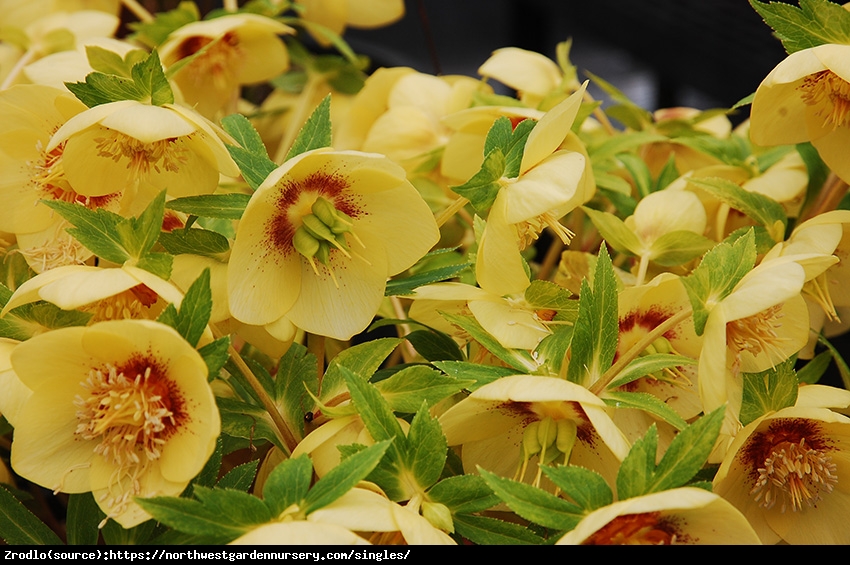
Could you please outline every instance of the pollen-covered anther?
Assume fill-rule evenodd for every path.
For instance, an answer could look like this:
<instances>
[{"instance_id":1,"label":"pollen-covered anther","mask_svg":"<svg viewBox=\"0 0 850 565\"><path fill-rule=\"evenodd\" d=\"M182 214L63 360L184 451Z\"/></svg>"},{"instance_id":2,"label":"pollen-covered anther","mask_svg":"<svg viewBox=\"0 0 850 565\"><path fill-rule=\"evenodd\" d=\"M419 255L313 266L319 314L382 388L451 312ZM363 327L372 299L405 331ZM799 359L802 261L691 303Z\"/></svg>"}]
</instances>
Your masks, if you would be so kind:
<instances>
[{"instance_id":1,"label":"pollen-covered anther","mask_svg":"<svg viewBox=\"0 0 850 565\"><path fill-rule=\"evenodd\" d=\"M149 174L152 170L158 173L163 171L176 172L188 161L188 150L174 138L163 139L147 143L113 130L106 130L105 136L95 138L98 156L107 157L116 162L126 159L128 160L127 168L138 174Z\"/></svg>"},{"instance_id":2,"label":"pollen-covered anther","mask_svg":"<svg viewBox=\"0 0 850 565\"><path fill-rule=\"evenodd\" d=\"M786 339L778 335L777 331L782 327L781 321L782 315L782 305L778 304L751 316L730 322L726 325L727 342L739 352L747 351L754 355L761 353L775 354L779 360L784 358L778 345Z\"/></svg>"},{"instance_id":3,"label":"pollen-covered anther","mask_svg":"<svg viewBox=\"0 0 850 565\"><path fill-rule=\"evenodd\" d=\"M821 111L825 126L832 125L833 129L850 124L850 84L830 70L824 70L806 77L800 87L803 100L810 105L818 105L828 99L829 104L826 109L826 116Z\"/></svg>"},{"instance_id":4,"label":"pollen-covered anther","mask_svg":"<svg viewBox=\"0 0 850 565\"><path fill-rule=\"evenodd\" d=\"M838 481L836 464L831 461L831 457L821 450L809 448L804 437L798 443L784 442L774 446L770 454L764 461L764 466L758 469L759 476L750 493L755 496L755 500L763 507L769 509L781 500L781 510L784 514L789 504L794 512L802 510L804 501L809 507L814 507L824 494L831 493Z\"/></svg>"},{"instance_id":5,"label":"pollen-covered anther","mask_svg":"<svg viewBox=\"0 0 850 565\"><path fill-rule=\"evenodd\" d=\"M573 232L561 224L555 216L548 212L546 212L538 216L516 224L519 237L519 249L524 250L537 240L541 231L548 226L564 244L567 246L575 235Z\"/></svg>"}]
</instances>

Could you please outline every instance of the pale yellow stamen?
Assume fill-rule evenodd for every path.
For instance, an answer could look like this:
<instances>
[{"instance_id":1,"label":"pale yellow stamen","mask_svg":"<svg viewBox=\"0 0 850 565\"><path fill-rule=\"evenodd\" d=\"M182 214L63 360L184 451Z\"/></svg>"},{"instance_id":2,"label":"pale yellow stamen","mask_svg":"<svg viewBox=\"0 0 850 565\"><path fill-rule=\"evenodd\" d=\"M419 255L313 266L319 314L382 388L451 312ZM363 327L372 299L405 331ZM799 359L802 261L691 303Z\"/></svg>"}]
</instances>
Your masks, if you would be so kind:
<instances>
[{"instance_id":1,"label":"pale yellow stamen","mask_svg":"<svg viewBox=\"0 0 850 565\"><path fill-rule=\"evenodd\" d=\"M780 320L783 316L781 303L754 315L728 323L726 328L727 334L727 343L739 352L747 351L754 355L763 353L781 360L785 358L778 345L787 339L779 336L777 332L782 326Z\"/></svg>"},{"instance_id":2,"label":"pale yellow stamen","mask_svg":"<svg viewBox=\"0 0 850 565\"><path fill-rule=\"evenodd\" d=\"M28 264L37 269L41 273L57 267L71 265L82 265L89 255L84 247L72 237L65 235L56 238L42 246L17 250L20 254L26 258Z\"/></svg>"},{"instance_id":3,"label":"pale yellow stamen","mask_svg":"<svg viewBox=\"0 0 850 565\"><path fill-rule=\"evenodd\" d=\"M824 70L806 77L801 86L803 101L810 105L818 105L828 99L829 105L825 116L821 110L819 114L824 118L824 126L831 125L833 129L844 126L850 125L850 83L841 78L830 70Z\"/></svg>"},{"instance_id":4,"label":"pale yellow stamen","mask_svg":"<svg viewBox=\"0 0 850 565\"><path fill-rule=\"evenodd\" d=\"M564 244L568 245L575 234L560 223L551 213L547 212L538 216L516 224L519 237L519 249L524 250L537 240L541 231L548 226Z\"/></svg>"},{"instance_id":5,"label":"pale yellow stamen","mask_svg":"<svg viewBox=\"0 0 850 565\"><path fill-rule=\"evenodd\" d=\"M838 481L836 464L831 461L831 457L816 449L809 449L803 437L798 444L787 442L775 446L770 455L764 462L764 467L758 469L759 477L751 492L763 508L770 509L781 499L781 512L785 513L789 502L793 511L802 511L804 502L810 507L814 507L817 501L821 499L823 494L831 493Z\"/></svg>"},{"instance_id":6,"label":"pale yellow stamen","mask_svg":"<svg viewBox=\"0 0 850 565\"><path fill-rule=\"evenodd\" d=\"M148 174L153 170L158 173L163 171L176 172L188 161L188 150L175 137L147 143L113 130L107 130L104 136L95 138L98 156L110 158L117 163L124 159L128 161L127 168L133 171L135 175Z\"/></svg>"}]
</instances>

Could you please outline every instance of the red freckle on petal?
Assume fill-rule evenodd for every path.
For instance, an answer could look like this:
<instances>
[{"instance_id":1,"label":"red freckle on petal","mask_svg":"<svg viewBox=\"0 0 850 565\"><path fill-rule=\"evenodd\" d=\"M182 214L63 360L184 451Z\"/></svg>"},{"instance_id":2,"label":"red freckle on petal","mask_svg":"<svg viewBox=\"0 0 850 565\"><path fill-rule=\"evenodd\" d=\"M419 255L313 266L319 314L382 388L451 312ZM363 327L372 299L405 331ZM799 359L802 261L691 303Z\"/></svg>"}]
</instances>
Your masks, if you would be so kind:
<instances>
[{"instance_id":1,"label":"red freckle on petal","mask_svg":"<svg viewBox=\"0 0 850 565\"><path fill-rule=\"evenodd\" d=\"M130 291L140 303L147 307L152 306L158 299L157 293L142 283L129 289Z\"/></svg>"},{"instance_id":2,"label":"red freckle on petal","mask_svg":"<svg viewBox=\"0 0 850 565\"><path fill-rule=\"evenodd\" d=\"M212 38L201 36L192 36L183 41L176 50L178 60L194 54L208 44L212 42Z\"/></svg>"},{"instance_id":3,"label":"red freckle on petal","mask_svg":"<svg viewBox=\"0 0 850 565\"><path fill-rule=\"evenodd\" d=\"M163 218L162 227L162 231L170 232L176 229L184 228L185 224L181 218L175 213L171 211L166 211Z\"/></svg>"}]
</instances>

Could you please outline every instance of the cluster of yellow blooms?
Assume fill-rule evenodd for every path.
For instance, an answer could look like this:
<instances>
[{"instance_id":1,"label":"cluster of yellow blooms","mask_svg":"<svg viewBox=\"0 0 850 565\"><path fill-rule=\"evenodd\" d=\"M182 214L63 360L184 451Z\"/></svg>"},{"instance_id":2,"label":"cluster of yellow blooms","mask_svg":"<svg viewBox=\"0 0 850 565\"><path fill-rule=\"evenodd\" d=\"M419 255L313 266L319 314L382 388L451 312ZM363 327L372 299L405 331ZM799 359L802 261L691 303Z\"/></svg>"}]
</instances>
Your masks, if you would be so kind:
<instances>
[{"instance_id":1,"label":"cluster of yellow blooms","mask_svg":"<svg viewBox=\"0 0 850 565\"><path fill-rule=\"evenodd\" d=\"M405 14L402 0L281 0L234 5L202 18L188 1L166 14L151 15L135 2L123 2L139 19L130 38L118 39L120 0L0 0L0 236L4 255L0 274L0 409L7 434L0 479L11 486L35 485L76 497L91 492L100 513L95 525L132 528L154 518L175 530L162 499L181 497L196 510L215 497L218 469L200 483L212 463L250 454L259 470L241 489L274 510L262 520L195 540L249 543L477 543L557 539L557 543L850 543L844 520L850 503L850 391L817 383L833 355L845 374L850 372L826 338L843 333L849 318L850 209L837 209L850 181L850 44L827 43L796 50L766 77L751 100L751 119L734 129L725 112L672 108L650 113L621 98L616 129L569 64L569 43L559 46L558 61L518 48L501 48L480 66L477 77L428 75L409 68L366 68L340 38L346 28L389 25ZM662 476L666 462L687 459L678 440L712 419L718 423L694 469L675 484ZM572 516L569 527L535 510L540 499ZM375 319L397 330L399 338L366 339ZM293 475L307 460L306 485L281 487L283 473ZM302 45L304 36L342 55L311 55ZM245 99L243 86L272 85L263 101ZM366 469L332 499L324 492L355 474ZM578 496L598 478L602 497ZM642 457L646 485L633 469ZM495 94L499 82L517 96ZM362 464L381 449L385 459Z\"/></svg>"}]
</instances>

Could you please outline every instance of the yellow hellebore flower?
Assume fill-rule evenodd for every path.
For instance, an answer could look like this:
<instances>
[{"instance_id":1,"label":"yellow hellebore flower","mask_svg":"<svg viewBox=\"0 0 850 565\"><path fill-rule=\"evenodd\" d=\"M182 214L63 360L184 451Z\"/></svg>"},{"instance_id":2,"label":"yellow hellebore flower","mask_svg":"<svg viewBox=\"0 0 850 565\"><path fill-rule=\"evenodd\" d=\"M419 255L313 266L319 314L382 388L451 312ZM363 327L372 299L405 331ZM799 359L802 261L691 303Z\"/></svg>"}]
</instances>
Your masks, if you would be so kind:
<instances>
[{"instance_id":1,"label":"yellow hellebore flower","mask_svg":"<svg viewBox=\"0 0 850 565\"><path fill-rule=\"evenodd\" d=\"M79 493L92 491L96 501L105 514L128 529L150 518L134 501L132 497L178 496L202 468L213 451L220 428L220 418L207 379L208 368L200 355L173 328L147 320L107 321L90 327L64 328L36 336L16 347L10 356L14 372L31 393L14 417L15 434L11 454L12 467L24 478L57 492Z\"/></svg>"},{"instance_id":2,"label":"yellow hellebore flower","mask_svg":"<svg viewBox=\"0 0 850 565\"><path fill-rule=\"evenodd\" d=\"M846 149L850 142L850 45L824 44L792 53L771 71L758 88L752 103L750 133L753 142L761 146L793 144L810 141L829 168L845 181L850 181L850 162L846 157Z\"/></svg>"},{"instance_id":3,"label":"yellow hellebore flower","mask_svg":"<svg viewBox=\"0 0 850 565\"><path fill-rule=\"evenodd\" d=\"M95 70L89 64L87 53L87 47L99 47L117 54L123 58L131 51L140 47L123 40L114 39L110 37L91 37L78 42L76 49L52 53L24 67L23 73L30 81L36 84L42 84L65 90L65 82L84 82L86 76Z\"/></svg>"},{"instance_id":4,"label":"yellow hellebore flower","mask_svg":"<svg viewBox=\"0 0 850 565\"><path fill-rule=\"evenodd\" d=\"M384 26L396 22L404 16L405 8L403 0L296 0L296 4L300 5L303 9L301 16L304 20L318 24L328 29L337 35L342 35L348 26L356 28L370 29ZM321 34L311 32L315 39L324 46L330 45L328 39Z\"/></svg>"},{"instance_id":5,"label":"yellow hellebore flower","mask_svg":"<svg viewBox=\"0 0 850 565\"><path fill-rule=\"evenodd\" d=\"M439 233L432 214L414 187L406 180L404 170L382 155L326 149L319 149L296 156L271 173L253 195L239 223L229 265L228 286L230 309L236 319L249 324L264 325L284 319L308 332L345 340L366 328L379 308L388 278L412 266L439 240Z\"/></svg>"},{"instance_id":6,"label":"yellow hellebore flower","mask_svg":"<svg viewBox=\"0 0 850 565\"><path fill-rule=\"evenodd\" d=\"M13 26L23 28L47 14L58 12L65 12L70 13L85 10L97 10L117 16L120 10L121 0L0 0L0 10L4 15L4 25Z\"/></svg>"},{"instance_id":7,"label":"yellow hellebore flower","mask_svg":"<svg viewBox=\"0 0 850 565\"><path fill-rule=\"evenodd\" d=\"M289 55L286 45L279 36L294 33L294 29L271 18L255 14L244 13L227 15L209 20L191 22L173 31L159 49L160 56L165 67L169 67L205 48L205 52L199 55L175 74L174 80L188 104L206 117L213 119L219 110L225 109L239 98L239 86L264 82L286 71L289 67Z\"/></svg>"},{"instance_id":8,"label":"yellow hellebore flower","mask_svg":"<svg viewBox=\"0 0 850 565\"><path fill-rule=\"evenodd\" d=\"M581 189L589 160L579 151L557 150L567 136L580 107L586 83L581 89L546 113L532 130L527 139L518 178L500 178L501 186L488 214L487 222L479 243L476 264L476 276L480 286L500 295L521 294L530 283L519 252L531 244L545 227L551 228L566 244L573 235L559 223L559 219L585 201L585 194Z\"/></svg>"},{"instance_id":9,"label":"yellow hellebore flower","mask_svg":"<svg viewBox=\"0 0 850 565\"><path fill-rule=\"evenodd\" d=\"M623 500L598 509L589 514L573 529L556 542L556 545L738 545L760 544L758 536L741 513L720 496L699 488L684 487Z\"/></svg>"},{"instance_id":10,"label":"yellow hellebore flower","mask_svg":"<svg viewBox=\"0 0 850 565\"><path fill-rule=\"evenodd\" d=\"M617 468L630 449L628 441L611 419L602 400L581 386L555 377L519 375L503 377L476 390L440 416L439 420L450 446L462 446L461 453L464 469L473 473L477 466L499 475L529 482L540 480L540 472L527 462L535 457L542 464L552 461L580 465L593 469L612 481L616 478Z\"/></svg>"},{"instance_id":11,"label":"yellow hellebore flower","mask_svg":"<svg viewBox=\"0 0 850 565\"><path fill-rule=\"evenodd\" d=\"M535 52L513 47L507 47L496 50L478 69L478 74L486 78L492 78L517 91L521 101L529 107L536 108L546 96L561 86L563 75L561 70L555 62L543 55Z\"/></svg>"},{"instance_id":12,"label":"yellow hellebore flower","mask_svg":"<svg viewBox=\"0 0 850 565\"><path fill-rule=\"evenodd\" d=\"M773 544L783 540L791 544L850 544L850 531L846 523L850 501L850 419L825 408L796 406L772 412L750 423L735 438L714 479L713 490L737 507L747 518L764 543Z\"/></svg>"},{"instance_id":13,"label":"yellow hellebore flower","mask_svg":"<svg viewBox=\"0 0 850 565\"><path fill-rule=\"evenodd\" d=\"M193 110L172 104L155 106L132 100L124 100L95 106L71 118L54 134L46 148L48 154L64 143L63 162L65 177L79 194L95 197L113 193L116 189L139 192L137 199L145 203L166 188L169 196L177 197L212 193L218 185L220 174L232 177L240 175L238 168L229 155L216 126Z\"/></svg>"}]
</instances>

